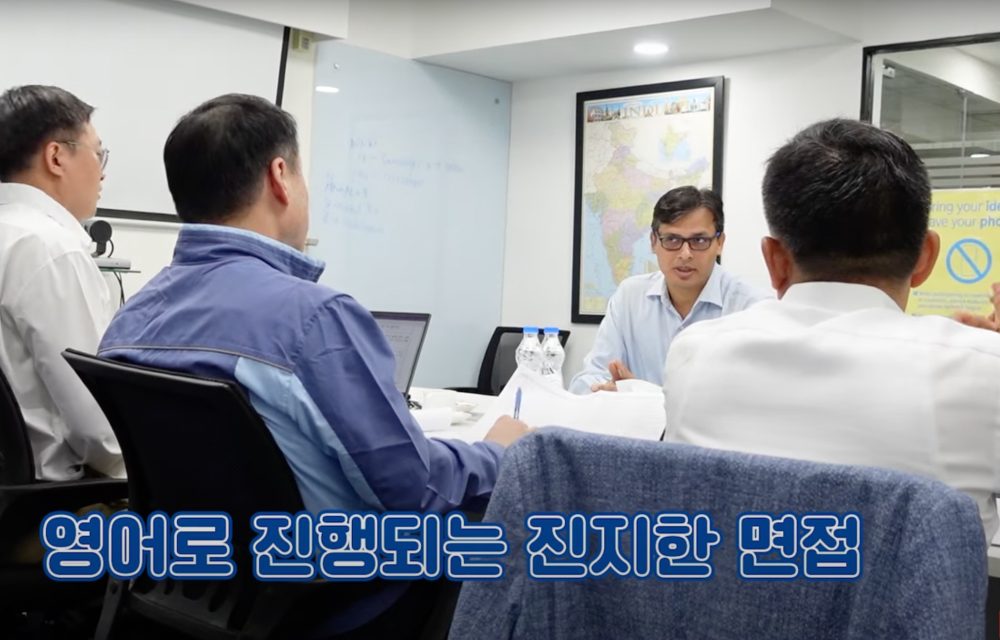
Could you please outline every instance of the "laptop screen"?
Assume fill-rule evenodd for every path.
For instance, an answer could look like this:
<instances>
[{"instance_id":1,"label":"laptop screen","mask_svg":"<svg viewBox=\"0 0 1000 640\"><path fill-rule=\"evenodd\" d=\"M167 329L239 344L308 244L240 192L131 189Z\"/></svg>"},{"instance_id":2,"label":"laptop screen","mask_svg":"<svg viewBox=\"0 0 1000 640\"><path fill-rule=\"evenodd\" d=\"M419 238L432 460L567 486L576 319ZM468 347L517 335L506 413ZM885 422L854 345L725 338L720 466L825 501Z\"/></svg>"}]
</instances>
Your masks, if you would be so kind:
<instances>
[{"instance_id":1,"label":"laptop screen","mask_svg":"<svg viewBox=\"0 0 1000 640\"><path fill-rule=\"evenodd\" d=\"M415 371L422 346L430 320L430 314L420 313L385 312L373 311L372 314L386 338L393 352L396 366L395 373L395 386L405 395L408 391Z\"/></svg>"}]
</instances>

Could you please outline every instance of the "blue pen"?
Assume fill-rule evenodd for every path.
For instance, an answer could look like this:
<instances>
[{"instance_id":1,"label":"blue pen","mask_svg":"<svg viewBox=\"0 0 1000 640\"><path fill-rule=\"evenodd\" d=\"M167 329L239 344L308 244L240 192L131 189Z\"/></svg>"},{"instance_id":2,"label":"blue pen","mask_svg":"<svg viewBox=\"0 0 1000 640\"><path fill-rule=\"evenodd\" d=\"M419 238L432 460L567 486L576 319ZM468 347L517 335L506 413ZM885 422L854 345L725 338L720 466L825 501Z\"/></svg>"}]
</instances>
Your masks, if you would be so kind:
<instances>
[{"instance_id":1,"label":"blue pen","mask_svg":"<svg viewBox=\"0 0 1000 640\"><path fill-rule=\"evenodd\" d=\"M522 396L522 390L519 386L516 391L515 398L514 408L513 413L513 418L518 420L519 416L520 408Z\"/></svg>"}]
</instances>

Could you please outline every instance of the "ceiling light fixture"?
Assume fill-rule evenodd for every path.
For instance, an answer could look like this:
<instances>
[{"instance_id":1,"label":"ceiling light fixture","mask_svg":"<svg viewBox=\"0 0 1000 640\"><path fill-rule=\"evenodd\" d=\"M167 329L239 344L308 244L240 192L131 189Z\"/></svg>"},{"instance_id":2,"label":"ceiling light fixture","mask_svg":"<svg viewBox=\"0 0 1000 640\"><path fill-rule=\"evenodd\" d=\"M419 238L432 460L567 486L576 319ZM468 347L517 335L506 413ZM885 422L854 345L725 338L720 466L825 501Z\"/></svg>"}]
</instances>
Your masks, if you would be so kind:
<instances>
[{"instance_id":1,"label":"ceiling light fixture","mask_svg":"<svg viewBox=\"0 0 1000 640\"><path fill-rule=\"evenodd\" d=\"M649 56L662 55L666 53L670 48L665 44L656 42L642 42L635 45L633 50L636 54Z\"/></svg>"},{"instance_id":2,"label":"ceiling light fixture","mask_svg":"<svg viewBox=\"0 0 1000 640\"><path fill-rule=\"evenodd\" d=\"M984 158L991 157L991 154L987 153L973 153L968 157L973 158Z\"/></svg>"},{"instance_id":3,"label":"ceiling light fixture","mask_svg":"<svg viewBox=\"0 0 1000 640\"><path fill-rule=\"evenodd\" d=\"M332 94L339 93L339 88L331 86L321 85L320 86L316 86L315 91L321 93L328 93Z\"/></svg>"}]
</instances>

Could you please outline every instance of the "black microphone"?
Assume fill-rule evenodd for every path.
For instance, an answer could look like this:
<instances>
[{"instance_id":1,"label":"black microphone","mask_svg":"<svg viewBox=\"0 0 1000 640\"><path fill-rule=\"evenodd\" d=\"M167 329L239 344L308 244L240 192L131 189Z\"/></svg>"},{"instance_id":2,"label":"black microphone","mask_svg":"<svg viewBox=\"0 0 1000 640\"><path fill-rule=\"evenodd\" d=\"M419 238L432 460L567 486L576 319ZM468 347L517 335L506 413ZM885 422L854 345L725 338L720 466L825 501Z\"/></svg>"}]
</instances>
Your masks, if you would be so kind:
<instances>
[{"instance_id":1,"label":"black microphone","mask_svg":"<svg viewBox=\"0 0 1000 640\"><path fill-rule=\"evenodd\" d=\"M84 228L96 244L96 250L94 257L102 256L107 249L107 244L112 235L112 227L107 221L95 218L90 218L82 224Z\"/></svg>"}]
</instances>

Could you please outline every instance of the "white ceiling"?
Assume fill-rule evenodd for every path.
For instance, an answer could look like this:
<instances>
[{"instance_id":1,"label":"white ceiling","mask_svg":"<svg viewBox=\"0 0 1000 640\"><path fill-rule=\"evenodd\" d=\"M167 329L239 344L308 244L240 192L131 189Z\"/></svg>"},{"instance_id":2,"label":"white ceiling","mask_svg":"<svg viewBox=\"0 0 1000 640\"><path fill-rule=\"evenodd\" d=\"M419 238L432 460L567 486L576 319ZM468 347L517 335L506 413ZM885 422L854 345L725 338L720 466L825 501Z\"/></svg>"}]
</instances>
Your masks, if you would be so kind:
<instances>
[{"instance_id":1,"label":"white ceiling","mask_svg":"<svg viewBox=\"0 0 1000 640\"><path fill-rule=\"evenodd\" d=\"M711 17L492 47L418 58L422 61L503 80L514 81L650 66L677 65L710 60L745 56L789 49L849 42L847 37L774 9L762 9ZM664 56L643 59L632 52L633 45L642 40L655 40L667 43L671 50Z\"/></svg>"},{"instance_id":2,"label":"white ceiling","mask_svg":"<svg viewBox=\"0 0 1000 640\"><path fill-rule=\"evenodd\" d=\"M996 67L1000 68L1000 43L996 42L968 45L964 45L958 48L962 51Z\"/></svg>"}]
</instances>

